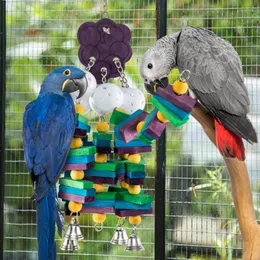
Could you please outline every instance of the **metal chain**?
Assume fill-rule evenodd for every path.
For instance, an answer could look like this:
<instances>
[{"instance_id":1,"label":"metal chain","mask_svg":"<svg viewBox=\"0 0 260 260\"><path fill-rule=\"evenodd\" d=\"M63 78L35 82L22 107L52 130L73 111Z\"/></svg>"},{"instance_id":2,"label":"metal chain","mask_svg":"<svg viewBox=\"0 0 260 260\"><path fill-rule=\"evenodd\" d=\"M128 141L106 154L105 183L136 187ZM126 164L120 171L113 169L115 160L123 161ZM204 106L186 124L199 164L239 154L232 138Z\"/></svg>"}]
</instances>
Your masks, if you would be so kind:
<instances>
[{"instance_id":1,"label":"metal chain","mask_svg":"<svg viewBox=\"0 0 260 260\"><path fill-rule=\"evenodd\" d=\"M103 18L108 18L108 0L104 0L103 10L104 8L103 14Z\"/></svg>"},{"instance_id":2,"label":"metal chain","mask_svg":"<svg viewBox=\"0 0 260 260\"><path fill-rule=\"evenodd\" d=\"M186 69L182 71L180 75L180 81L184 82L188 80L190 78L191 74L190 70ZM187 75L188 76L185 76L185 72Z\"/></svg>"},{"instance_id":3,"label":"metal chain","mask_svg":"<svg viewBox=\"0 0 260 260\"><path fill-rule=\"evenodd\" d=\"M86 71L90 71L90 70L94 65L96 61L96 58L92 56L92 58L91 56L88 64L86 68L85 67Z\"/></svg>"},{"instance_id":4,"label":"metal chain","mask_svg":"<svg viewBox=\"0 0 260 260\"><path fill-rule=\"evenodd\" d=\"M119 74L120 74L120 78L119 78L122 85L122 87L128 88L129 87L124 71L121 63L119 59L120 58L114 58L113 61L116 67Z\"/></svg>"},{"instance_id":5,"label":"metal chain","mask_svg":"<svg viewBox=\"0 0 260 260\"><path fill-rule=\"evenodd\" d=\"M106 77L107 75L107 68L106 67L102 67L100 71L101 71L102 80L101 78L102 83L106 83L107 81Z\"/></svg>"}]
</instances>

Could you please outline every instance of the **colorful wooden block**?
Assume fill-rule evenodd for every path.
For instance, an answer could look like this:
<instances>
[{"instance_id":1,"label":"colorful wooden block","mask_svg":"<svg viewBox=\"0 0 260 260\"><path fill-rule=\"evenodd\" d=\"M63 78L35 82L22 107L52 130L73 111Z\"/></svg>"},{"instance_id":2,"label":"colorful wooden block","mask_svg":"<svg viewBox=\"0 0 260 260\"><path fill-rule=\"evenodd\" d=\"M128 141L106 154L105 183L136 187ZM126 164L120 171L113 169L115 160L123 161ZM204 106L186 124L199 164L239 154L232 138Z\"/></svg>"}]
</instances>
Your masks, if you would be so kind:
<instances>
[{"instance_id":1,"label":"colorful wooden block","mask_svg":"<svg viewBox=\"0 0 260 260\"><path fill-rule=\"evenodd\" d=\"M156 92L156 94L160 96L168 101L186 112L191 112L197 101L186 94L181 95L177 95L172 89L172 85L169 85L165 88L158 88Z\"/></svg>"},{"instance_id":2,"label":"colorful wooden block","mask_svg":"<svg viewBox=\"0 0 260 260\"><path fill-rule=\"evenodd\" d=\"M127 143L126 143L123 141L119 140L115 140L114 142L114 146L117 147L133 147L148 146L147 143L146 143L143 141L139 139L135 139L131 141Z\"/></svg>"},{"instance_id":3,"label":"colorful wooden block","mask_svg":"<svg viewBox=\"0 0 260 260\"><path fill-rule=\"evenodd\" d=\"M82 122L84 124L88 125L88 121L86 117L82 115L77 113L76 116L76 121Z\"/></svg>"},{"instance_id":4,"label":"colorful wooden block","mask_svg":"<svg viewBox=\"0 0 260 260\"><path fill-rule=\"evenodd\" d=\"M111 142L112 138L112 134L106 133L93 132L93 139L100 140L107 140L109 141L110 140Z\"/></svg>"},{"instance_id":5,"label":"colorful wooden block","mask_svg":"<svg viewBox=\"0 0 260 260\"><path fill-rule=\"evenodd\" d=\"M111 147L111 141L109 140L98 140L94 139L93 142L95 146L104 147Z\"/></svg>"},{"instance_id":6,"label":"colorful wooden block","mask_svg":"<svg viewBox=\"0 0 260 260\"><path fill-rule=\"evenodd\" d=\"M90 196L86 197L72 194L60 192L58 193L58 197L62 199L62 200L78 202L79 203L90 203L94 201L95 199L95 197L94 196Z\"/></svg>"},{"instance_id":7,"label":"colorful wooden block","mask_svg":"<svg viewBox=\"0 0 260 260\"><path fill-rule=\"evenodd\" d=\"M148 115L148 113L144 111L139 109L117 125L114 128L115 135L117 139L122 140L125 142L128 142L134 139L138 134L137 130L136 129L137 124L141 121L144 121L145 119Z\"/></svg>"},{"instance_id":8,"label":"colorful wooden block","mask_svg":"<svg viewBox=\"0 0 260 260\"><path fill-rule=\"evenodd\" d=\"M96 194L96 190L94 188L88 189L81 189L73 187L62 185L59 186L59 191L65 193L87 197L88 196L95 196Z\"/></svg>"},{"instance_id":9,"label":"colorful wooden block","mask_svg":"<svg viewBox=\"0 0 260 260\"><path fill-rule=\"evenodd\" d=\"M110 213L114 213L114 207L89 207L88 204L83 204L83 206L80 212L83 213L98 213L103 214Z\"/></svg>"},{"instance_id":10,"label":"colorful wooden block","mask_svg":"<svg viewBox=\"0 0 260 260\"><path fill-rule=\"evenodd\" d=\"M132 195L128 193L117 193L116 196L116 200L131 202L131 203L143 205L144 204L152 203L153 201L153 197L151 195L145 194Z\"/></svg>"},{"instance_id":11,"label":"colorful wooden block","mask_svg":"<svg viewBox=\"0 0 260 260\"><path fill-rule=\"evenodd\" d=\"M87 206L92 207L114 207L115 203L115 200L98 200L94 199L96 200L92 202L87 204Z\"/></svg>"},{"instance_id":12,"label":"colorful wooden block","mask_svg":"<svg viewBox=\"0 0 260 260\"><path fill-rule=\"evenodd\" d=\"M114 206L115 209L120 209L137 210L148 210L152 208L152 203L149 203L141 205L129 202L118 200L116 200ZM96 202L91 202L93 203L97 202L95 201Z\"/></svg>"},{"instance_id":13,"label":"colorful wooden block","mask_svg":"<svg viewBox=\"0 0 260 260\"><path fill-rule=\"evenodd\" d=\"M153 210L152 209L146 210L129 210L115 209L115 215L119 216L120 217L135 216L143 215L148 214L152 214Z\"/></svg>"},{"instance_id":14,"label":"colorful wooden block","mask_svg":"<svg viewBox=\"0 0 260 260\"><path fill-rule=\"evenodd\" d=\"M97 193L95 198L97 199L95 200L115 200L117 195L117 193L115 192L100 192L102 193Z\"/></svg>"},{"instance_id":15,"label":"colorful wooden block","mask_svg":"<svg viewBox=\"0 0 260 260\"><path fill-rule=\"evenodd\" d=\"M81 129L75 129L75 131L73 137L76 138L81 138L82 139L87 137L87 133L89 133L85 130Z\"/></svg>"},{"instance_id":16,"label":"colorful wooden block","mask_svg":"<svg viewBox=\"0 0 260 260\"><path fill-rule=\"evenodd\" d=\"M179 119L175 114L174 114L166 107L156 99L155 99L153 95L151 102L152 100L152 104L168 119L172 125L176 127L176 128L179 127L184 124L188 121L188 118L184 120Z\"/></svg>"},{"instance_id":17,"label":"colorful wooden block","mask_svg":"<svg viewBox=\"0 0 260 260\"><path fill-rule=\"evenodd\" d=\"M110 118L109 123L116 125L123 121L124 120L129 117L129 115L116 109L114 109Z\"/></svg>"},{"instance_id":18,"label":"colorful wooden block","mask_svg":"<svg viewBox=\"0 0 260 260\"><path fill-rule=\"evenodd\" d=\"M133 163L127 162L126 165L126 171L145 171L145 165L143 160L140 161L142 162L137 163Z\"/></svg>"},{"instance_id":19,"label":"colorful wooden block","mask_svg":"<svg viewBox=\"0 0 260 260\"><path fill-rule=\"evenodd\" d=\"M90 132L90 126L83 123L79 121L77 121L76 124L76 129L80 129L85 130L88 132Z\"/></svg>"},{"instance_id":20,"label":"colorful wooden block","mask_svg":"<svg viewBox=\"0 0 260 260\"><path fill-rule=\"evenodd\" d=\"M91 162L87 164L65 164L63 168L63 170L85 170L93 167L94 166L94 162Z\"/></svg>"},{"instance_id":21,"label":"colorful wooden block","mask_svg":"<svg viewBox=\"0 0 260 260\"><path fill-rule=\"evenodd\" d=\"M145 172L141 171L134 171L130 172L132 171L127 171L127 174L126 174L128 178L133 179L141 179L143 178L144 180L145 176Z\"/></svg>"},{"instance_id":22,"label":"colorful wooden block","mask_svg":"<svg viewBox=\"0 0 260 260\"><path fill-rule=\"evenodd\" d=\"M117 174L116 176L116 180L119 181L126 179L125 178L125 174Z\"/></svg>"},{"instance_id":23,"label":"colorful wooden block","mask_svg":"<svg viewBox=\"0 0 260 260\"><path fill-rule=\"evenodd\" d=\"M116 172L114 171L97 170L96 170L92 168L93 169L89 169L85 171L83 172L85 172L85 176L99 177L114 178L116 177Z\"/></svg>"},{"instance_id":24,"label":"colorful wooden block","mask_svg":"<svg viewBox=\"0 0 260 260\"><path fill-rule=\"evenodd\" d=\"M99 177L88 176L84 176L85 181L86 180L94 182L92 183L101 184L107 184L111 185L116 184L117 180L117 178L113 178Z\"/></svg>"},{"instance_id":25,"label":"colorful wooden block","mask_svg":"<svg viewBox=\"0 0 260 260\"><path fill-rule=\"evenodd\" d=\"M100 170L111 171L115 172L117 168L117 162L115 161L108 161L105 163L95 163L93 169L94 170Z\"/></svg>"},{"instance_id":26,"label":"colorful wooden block","mask_svg":"<svg viewBox=\"0 0 260 260\"><path fill-rule=\"evenodd\" d=\"M134 154L138 153L151 152L152 149L151 146L143 146L139 147L125 147L121 148L115 147L114 149L115 153L120 154Z\"/></svg>"},{"instance_id":27,"label":"colorful wooden block","mask_svg":"<svg viewBox=\"0 0 260 260\"><path fill-rule=\"evenodd\" d=\"M168 101L157 95L152 96L161 103L174 114L180 119L183 120L188 119L188 118L191 113L192 112L186 112L183 110L172 104Z\"/></svg>"},{"instance_id":28,"label":"colorful wooden block","mask_svg":"<svg viewBox=\"0 0 260 260\"><path fill-rule=\"evenodd\" d=\"M96 147L94 146L86 146L84 147L72 149L71 148L68 155L69 157L76 156L85 156L94 155L96 152Z\"/></svg>"},{"instance_id":29,"label":"colorful wooden block","mask_svg":"<svg viewBox=\"0 0 260 260\"><path fill-rule=\"evenodd\" d=\"M117 192L115 193L122 192L129 192L127 190L119 186L109 186L108 188L108 192Z\"/></svg>"},{"instance_id":30,"label":"colorful wooden block","mask_svg":"<svg viewBox=\"0 0 260 260\"><path fill-rule=\"evenodd\" d=\"M69 178L60 178L59 180L59 184L62 185L68 186L80 189L89 189L93 188L93 182L82 180L79 181L73 180Z\"/></svg>"},{"instance_id":31,"label":"colorful wooden block","mask_svg":"<svg viewBox=\"0 0 260 260\"><path fill-rule=\"evenodd\" d=\"M98 146L96 147L97 149L97 153L101 153L110 154L112 150L111 147L102 147Z\"/></svg>"},{"instance_id":32,"label":"colorful wooden block","mask_svg":"<svg viewBox=\"0 0 260 260\"><path fill-rule=\"evenodd\" d=\"M125 176L125 182L130 185L144 185L144 178L138 179L130 179L129 177Z\"/></svg>"},{"instance_id":33,"label":"colorful wooden block","mask_svg":"<svg viewBox=\"0 0 260 260\"><path fill-rule=\"evenodd\" d=\"M67 158L66 163L67 164L84 164L84 163L86 164L91 162L95 162L93 161L95 160L94 155L90 155L88 156L72 156Z\"/></svg>"}]
</instances>

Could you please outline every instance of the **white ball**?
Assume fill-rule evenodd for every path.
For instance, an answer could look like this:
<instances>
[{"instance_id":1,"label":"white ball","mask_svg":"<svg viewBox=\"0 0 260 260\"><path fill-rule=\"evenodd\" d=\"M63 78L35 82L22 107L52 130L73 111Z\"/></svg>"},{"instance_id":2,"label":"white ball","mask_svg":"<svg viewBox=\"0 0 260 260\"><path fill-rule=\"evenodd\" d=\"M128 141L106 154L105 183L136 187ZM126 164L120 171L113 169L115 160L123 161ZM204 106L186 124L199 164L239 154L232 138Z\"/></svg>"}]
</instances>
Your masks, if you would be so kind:
<instances>
[{"instance_id":1,"label":"white ball","mask_svg":"<svg viewBox=\"0 0 260 260\"><path fill-rule=\"evenodd\" d=\"M132 88L128 87L130 88L122 88L122 91L124 96L122 105L119 107L126 111L126 113L131 114L138 110L139 109L143 110L145 106L145 97L143 93L143 92L136 88Z\"/></svg>"},{"instance_id":2,"label":"white ball","mask_svg":"<svg viewBox=\"0 0 260 260\"><path fill-rule=\"evenodd\" d=\"M88 84L87 89L85 93L80 99L76 100L77 97L79 93L79 91L78 91L71 93L70 93L74 102L77 102L84 106L84 112L85 114L91 109L89 103L89 98L95 89L97 85L97 82L94 76L94 75L87 71L86 70L85 75Z\"/></svg>"},{"instance_id":3,"label":"white ball","mask_svg":"<svg viewBox=\"0 0 260 260\"><path fill-rule=\"evenodd\" d=\"M115 108L120 107L123 101L123 93L121 89L122 88L120 88L114 84L109 83L105 83L100 85L95 89L90 97L89 102L91 109L100 114L100 115L104 115L108 113L111 113Z\"/></svg>"}]
</instances>

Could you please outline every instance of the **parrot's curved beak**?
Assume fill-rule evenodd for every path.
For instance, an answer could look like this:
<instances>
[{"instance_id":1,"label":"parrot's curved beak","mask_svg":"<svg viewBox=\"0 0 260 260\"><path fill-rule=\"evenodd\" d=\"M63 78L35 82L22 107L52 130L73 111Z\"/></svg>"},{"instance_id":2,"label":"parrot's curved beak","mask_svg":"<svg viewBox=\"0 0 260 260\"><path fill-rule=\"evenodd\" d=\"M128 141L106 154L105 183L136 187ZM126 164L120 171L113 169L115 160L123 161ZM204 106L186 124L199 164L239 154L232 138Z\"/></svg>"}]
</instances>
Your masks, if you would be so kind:
<instances>
[{"instance_id":1,"label":"parrot's curved beak","mask_svg":"<svg viewBox=\"0 0 260 260\"><path fill-rule=\"evenodd\" d=\"M62 90L64 92L73 93L71 92L79 91L79 95L78 95L77 99L81 98L85 93L88 85L87 80L85 76L81 77L83 78L77 79L68 79L63 83Z\"/></svg>"},{"instance_id":2,"label":"parrot's curved beak","mask_svg":"<svg viewBox=\"0 0 260 260\"><path fill-rule=\"evenodd\" d=\"M168 85L168 78L166 77L164 77L160 79L156 79L155 81L150 81L149 83L147 82L144 83L145 88L147 91L148 92L153 95L154 93L155 95L155 88L156 90L158 86L159 87L166 88Z\"/></svg>"}]
</instances>

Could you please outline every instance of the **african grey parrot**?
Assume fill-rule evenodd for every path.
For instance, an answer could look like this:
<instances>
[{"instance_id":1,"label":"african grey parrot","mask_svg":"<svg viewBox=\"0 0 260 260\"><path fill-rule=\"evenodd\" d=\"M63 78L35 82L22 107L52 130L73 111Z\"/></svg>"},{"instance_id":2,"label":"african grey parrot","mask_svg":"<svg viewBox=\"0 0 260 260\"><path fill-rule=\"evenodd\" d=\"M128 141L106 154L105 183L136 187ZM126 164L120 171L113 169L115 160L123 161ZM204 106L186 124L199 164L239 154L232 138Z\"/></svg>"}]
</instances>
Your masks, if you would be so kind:
<instances>
[{"instance_id":1,"label":"african grey parrot","mask_svg":"<svg viewBox=\"0 0 260 260\"><path fill-rule=\"evenodd\" d=\"M190 78L187 80L189 87L196 96L200 103L204 105L210 113L215 118L216 137L217 145L223 156L230 157L236 157L242 160L245 158L242 138L251 143L257 142L257 135L252 125L247 116L249 109L249 102L248 93L243 78L242 66L239 56L231 44L207 29L194 27L187 27L178 32L160 39L144 54L140 68L140 72L145 82L145 86L148 91L153 94L154 84L159 83L158 87L166 87L168 84L168 75L173 68L177 68L181 71L190 70Z\"/></svg>"}]
</instances>

